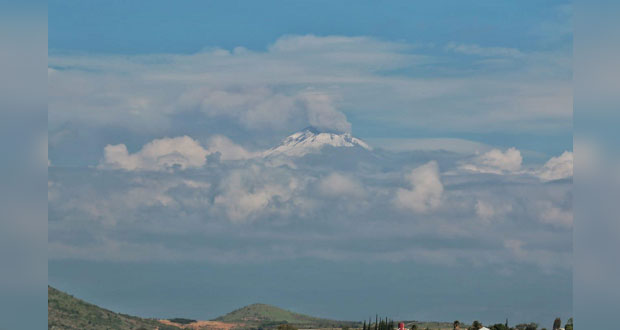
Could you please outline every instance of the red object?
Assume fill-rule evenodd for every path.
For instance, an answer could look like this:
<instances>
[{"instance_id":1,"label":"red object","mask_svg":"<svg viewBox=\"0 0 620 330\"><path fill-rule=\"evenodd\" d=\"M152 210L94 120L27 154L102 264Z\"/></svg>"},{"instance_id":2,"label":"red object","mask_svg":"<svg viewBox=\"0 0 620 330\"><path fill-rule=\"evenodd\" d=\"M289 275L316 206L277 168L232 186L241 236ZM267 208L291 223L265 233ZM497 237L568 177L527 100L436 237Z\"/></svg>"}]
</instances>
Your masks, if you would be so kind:
<instances>
[{"instance_id":1,"label":"red object","mask_svg":"<svg viewBox=\"0 0 620 330\"><path fill-rule=\"evenodd\" d=\"M405 330L405 324L402 322L400 322L399 325L399 330Z\"/></svg>"}]
</instances>

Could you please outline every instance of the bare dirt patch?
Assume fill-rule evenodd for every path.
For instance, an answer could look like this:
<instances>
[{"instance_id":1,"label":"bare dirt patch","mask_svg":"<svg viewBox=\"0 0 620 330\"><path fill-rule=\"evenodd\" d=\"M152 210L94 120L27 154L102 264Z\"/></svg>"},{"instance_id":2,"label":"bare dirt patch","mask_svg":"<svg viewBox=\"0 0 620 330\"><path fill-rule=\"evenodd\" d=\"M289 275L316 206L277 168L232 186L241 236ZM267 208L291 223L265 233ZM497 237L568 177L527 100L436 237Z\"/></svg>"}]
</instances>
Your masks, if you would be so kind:
<instances>
[{"instance_id":1,"label":"bare dirt patch","mask_svg":"<svg viewBox=\"0 0 620 330\"><path fill-rule=\"evenodd\" d=\"M172 322L168 320L158 320L163 324L174 326L178 327L182 329L208 330L230 330L241 327L245 324L239 323L231 323L216 321L198 321L188 324L180 324Z\"/></svg>"}]
</instances>

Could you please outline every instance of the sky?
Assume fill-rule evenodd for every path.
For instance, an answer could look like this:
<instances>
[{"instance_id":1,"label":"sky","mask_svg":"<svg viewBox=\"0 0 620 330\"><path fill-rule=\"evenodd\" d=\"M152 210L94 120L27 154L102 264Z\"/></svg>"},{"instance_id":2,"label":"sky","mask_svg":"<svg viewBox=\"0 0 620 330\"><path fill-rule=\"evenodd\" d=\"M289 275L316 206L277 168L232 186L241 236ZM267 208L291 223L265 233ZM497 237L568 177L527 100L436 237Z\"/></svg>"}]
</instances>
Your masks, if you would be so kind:
<instances>
[{"instance_id":1,"label":"sky","mask_svg":"<svg viewBox=\"0 0 620 330\"><path fill-rule=\"evenodd\" d=\"M500 322L506 320L551 323L556 316L572 316L572 11L570 1L524 2L473 1L393 2L379 6L369 1L314 2L270 1L184 2L171 8L166 3L51 1L49 5L48 74L48 239L50 284L110 309L142 316L212 318L250 303L262 302L322 317L361 320L378 313L397 319ZM266 157L264 152L309 125L325 132L355 135L373 148L326 148L303 155Z\"/></svg>"}]
</instances>

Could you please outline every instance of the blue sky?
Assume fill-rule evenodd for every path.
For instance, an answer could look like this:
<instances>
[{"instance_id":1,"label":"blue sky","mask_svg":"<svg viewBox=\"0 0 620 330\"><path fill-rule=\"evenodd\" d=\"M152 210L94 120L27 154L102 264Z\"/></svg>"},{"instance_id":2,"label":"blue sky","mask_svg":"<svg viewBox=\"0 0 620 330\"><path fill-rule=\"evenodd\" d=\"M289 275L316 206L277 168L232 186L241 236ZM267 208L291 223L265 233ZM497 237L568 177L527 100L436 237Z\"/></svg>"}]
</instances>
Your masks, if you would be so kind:
<instances>
[{"instance_id":1,"label":"blue sky","mask_svg":"<svg viewBox=\"0 0 620 330\"><path fill-rule=\"evenodd\" d=\"M457 40L464 43L475 43L480 45L513 47L525 50L549 49L559 47L570 48L571 38L567 33L566 19L562 10L571 3L567 1L549 1L542 4L536 1L523 1L519 2L475 1L470 2L438 1L421 3L403 2L380 6L371 1L320 1L306 2L272 1L251 2L245 1L189 1L170 7L166 1L151 1L148 6L138 3L128 4L122 1L101 2L51 1L49 7L49 44L51 52L70 50L89 52L134 54L139 53L190 53L214 46L230 49L241 45L252 50L263 50L276 39L285 34L302 34L357 36L361 35L372 36L387 40L415 43L445 43Z\"/></svg>"},{"instance_id":2,"label":"blue sky","mask_svg":"<svg viewBox=\"0 0 620 330\"><path fill-rule=\"evenodd\" d=\"M49 283L109 308L145 316L210 318L257 300L330 318L361 319L378 312L397 318L499 322L505 319L544 321L571 316L572 246L572 12L570 2L449 1L376 3L355 1L273 2L185 2L171 6L167 3L53 1L49 3L49 137ZM287 136L308 126L362 138L374 149L328 147L301 157L265 157L263 153ZM390 302L369 299L368 285L395 295ZM300 288L295 280L307 271L311 274ZM393 274L386 280L378 276L386 266ZM347 280L367 268L369 273L355 281ZM154 269L163 269L159 275L143 280ZM281 276L281 287L274 287L273 277ZM114 276L121 268L130 280ZM463 290L463 281L477 290ZM155 292L170 292L165 300Z\"/></svg>"}]
</instances>

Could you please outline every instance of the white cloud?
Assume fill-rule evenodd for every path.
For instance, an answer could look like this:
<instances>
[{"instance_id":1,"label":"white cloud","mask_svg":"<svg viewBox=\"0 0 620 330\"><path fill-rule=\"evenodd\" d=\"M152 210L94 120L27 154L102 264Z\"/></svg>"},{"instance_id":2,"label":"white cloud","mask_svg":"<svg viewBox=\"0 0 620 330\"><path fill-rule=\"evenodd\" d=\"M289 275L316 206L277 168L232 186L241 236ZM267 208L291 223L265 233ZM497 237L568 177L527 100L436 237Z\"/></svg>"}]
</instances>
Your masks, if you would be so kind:
<instances>
[{"instance_id":1,"label":"white cloud","mask_svg":"<svg viewBox=\"0 0 620 330\"><path fill-rule=\"evenodd\" d=\"M445 48L452 51L468 55L474 55L486 57L510 57L517 58L522 57L525 55L517 49L513 48L499 47L484 47L474 44L465 44L449 43Z\"/></svg>"},{"instance_id":2,"label":"white cloud","mask_svg":"<svg viewBox=\"0 0 620 330\"><path fill-rule=\"evenodd\" d=\"M190 188L199 189L209 189L211 186L212 185L208 182L204 182L193 180L189 180L187 179L182 181L183 185L184 185Z\"/></svg>"},{"instance_id":3,"label":"white cloud","mask_svg":"<svg viewBox=\"0 0 620 330\"><path fill-rule=\"evenodd\" d=\"M261 152L252 152L235 143L226 137L221 135L217 135L210 138L208 142L208 146L209 152L213 153L218 152L221 154L221 160L239 160L250 159L261 155Z\"/></svg>"},{"instance_id":4,"label":"white cloud","mask_svg":"<svg viewBox=\"0 0 620 330\"><path fill-rule=\"evenodd\" d=\"M572 177L573 175L573 153L566 150L563 154L557 157L553 157L548 161L547 161L543 167L535 172L535 175L539 177L542 181L549 181Z\"/></svg>"},{"instance_id":5,"label":"white cloud","mask_svg":"<svg viewBox=\"0 0 620 330\"><path fill-rule=\"evenodd\" d=\"M522 158L520 151L513 147L503 152L496 148L474 158L471 162L462 164L461 168L468 171L483 173L502 174L518 172L521 168Z\"/></svg>"},{"instance_id":6,"label":"white cloud","mask_svg":"<svg viewBox=\"0 0 620 330\"><path fill-rule=\"evenodd\" d=\"M480 217L484 219L488 219L493 217L496 213L494 208L492 204L484 202L480 200L478 200L475 207L476 209L476 214Z\"/></svg>"},{"instance_id":7,"label":"white cloud","mask_svg":"<svg viewBox=\"0 0 620 330\"><path fill-rule=\"evenodd\" d=\"M380 147L388 150L397 152L408 151L437 151L441 150L463 154L474 154L492 149L491 147L485 144L478 142L455 138L368 138L367 141L374 146Z\"/></svg>"},{"instance_id":8,"label":"white cloud","mask_svg":"<svg viewBox=\"0 0 620 330\"><path fill-rule=\"evenodd\" d=\"M475 206L476 213L481 219L488 222L493 219L504 215L512 211L512 205L504 203L499 203L496 205L490 202L478 199Z\"/></svg>"},{"instance_id":9,"label":"white cloud","mask_svg":"<svg viewBox=\"0 0 620 330\"><path fill-rule=\"evenodd\" d=\"M99 167L106 169L121 169L130 171L137 170L142 170L159 171L170 170L176 167L182 169L203 167L206 163L206 156L210 153L201 146L198 142L187 136L180 137L156 139L146 144L138 152L130 154L125 144L111 145L107 145L104 149L104 158Z\"/></svg>"},{"instance_id":10,"label":"white cloud","mask_svg":"<svg viewBox=\"0 0 620 330\"><path fill-rule=\"evenodd\" d=\"M441 127L446 133L452 129L482 132L508 130L535 134L569 127L572 114L572 94L570 76L556 69L534 70L542 64L533 60L514 71L497 73L483 70L456 73L452 62L433 63L433 58L419 55L428 49L362 37L287 36L279 39L265 51L254 51L238 48L232 51L212 50L186 55L107 56L51 56L50 64L50 127L58 127L67 122L113 127L122 126L132 130L149 129L149 135L184 131L175 117L190 113L212 123L222 117L248 129L263 129L279 136L306 125L340 131L351 130L345 112L365 122L376 119L386 126L396 123L409 127ZM454 190L472 183L478 189L486 189L497 182L468 175L445 178L445 189L436 163L432 162L413 170L406 176L408 187L394 192L392 184L402 176L391 169L402 168L402 163L389 163L385 172L374 172L364 182L369 192L382 191L376 195L366 194L347 202L355 207L326 209L325 200L302 194L316 191L299 189L306 177L321 177L317 184L318 193L354 196L365 188L356 178L358 173L326 171L291 162L285 170L270 176L261 170L238 170L237 165L216 164L218 171L178 172L174 175L188 176L182 185L197 191L187 196L187 188L166 189L147 186L114 194L103 192L95 198L111 198L110 202L97 204L93 217L108 217L104 212L123 206L125 202L141 206L171 209L170 214L135 212L135 219L127 219L111 212L110 218L126 223L133 221L159 221L163 232L175 230L190 234L202 229L206 234L224 218L237 223L265 220L285 213L286 219L304 222L304 230L310 226L323 236L338 236L331 247L328 240L308 240L313 247L327 245L324 249L350 257L351 251L341 250L343 236L376 238L376 231L364 236L378 214L383 220L378 227L387 232L386 238L403 235L413 243L418 232L439 242L445 238L444 228L461 231L481 242L499 235L492 226L481 227L478 223L459 220L472 215L471 195L462 202ZM167 148L155 139L150 154L144 149L130 153L125 145L108 146L100 168L163 171L177 164L181 169L204 166L206 155L219 151L223 161L251 159L257 154L223 137L197 136L207 144L190 143L185 147L174 145ZM472 170L496 173L512 173L520 171L522 159L519 150L490 151L489 147L472 142L452 139L413 141L401 150L447 150L469 153L484 152L467 164ZM475 206L479 217L492 220L502 215L506 208L492 199L483 199ZM564 212L535 208L540 231L559 231L540 222L546 221L563 223ZM514 57L516 51L497 48L458 47L458 51L492 57ZM440 208L433 223L400 221L409 217L390 206L421 213ZM79 191L60 178L61 183L50 188L52 214L60 214L57 189ZM59 215L55 234L51 233L52 240L61 241L76 227ZM260 232L246 233L236 246L244 253L257 245L242 245L274 228L256 225ZM513 245L516 252L532 251L523 247L537 246L538 231L533 231ZM300 245L300 236L281 233L293 241L282 246L298 253L313 250ZM447 249L446 253L457 259L481 255L481 250L454 251ZM359 217L370 226L344 226L348 220L368 210L377 213ZM543 184L530 179L517 194L530 194ZM112 237L120 232L95 230L98 235ZM178 245L163 240L157 243L175 250ZM131 226L130 231L151 230L151 226ZM428 261L446 259L429 251ZM302 214L304 205L312 205L311 216ZM361 260L372 254L367 251L355 251ZM442 75L429 77L424 70L441 71ZM369 207L360 209L354 201L368 201ZM329 227L319 227L323 224L313 212L319 212ZM196 180L203 176L213 179L212 184ZM229 226L230 233L239 233L239 226ZM268 255L274 251L257 251L256 255ZM85 258L97 257L96 253L84 253ZM187 250L175 251L181 256L188 256ZM104 175L126 175L110 171ZM169 173L158 173L157 177L166 177ZM131 245L126 252L138 249ZM194 253L201 247L192 245ZM561 230L560 239L568 234Z\"/></svg>"},{"instance_id":11,"label":"white cloud","mask_svg":"<svg viewBox=\"0 0 620 330\"><path fill-rule=\"evenodd\" d=\"M218 152L221 160L226 161L242 160L260 157L263 153L250 151L221 135L215 135L208 139L208 148L204 148L199 142L187 136L156 139L148 143L138 152L130 154L125 144L107 145L104 149L104 158L98 167L103 169L144 170L157 171L170 170L176 166L182 169L203 167L206 163L206 156Z\"/></svg>"},{"instance_id":12,"label":"white cloud","mask_svg":"<svg viewBox=\"0 0 620 330\"><path fill-rule=\"evenodd\" d=\"M290 200L293 192L297 187L297 181L293 179L279 183L267 180L262 180L263 175L258 167L253 166L249 169L235 171L222 182L222 193L215 197L214 201L214 205L223 208L229 220L234 223L242 223L252 221L258 215L270 209L280 212L285 211L285 208L281 206L278 208L273 204L277 202L282 203Z\"/></svg>"},{"instance_id":13,"label":"white cloud","mask_svg":"<svg viewBox=\"0 0 620 330\"><path fill-rule=\"evenodd\" d=\"M65 239L78 225L86 234L109 239L122 244L130 237L158 235L158 244L181 258L212 258L200 254L206 249L220 250L222 240L226 240L229 252L238 256L232 262L254 258L291 258L309 256L324 258L337 257L350 260L414 260L435 263L434 257L455 266L475 262L480 265L501 265L513 269L514 264L541 262L545 268L547 260L570 250L570 232L560 225L561 214L538 202L552 199L552 205L566 211L571 205L565 198L570 185L563 183L548 185L530 178L515 178L516 185L508 184L501 178L470 175L442 176L434 161L404 173L397 169L402 167L402 161L377 160L389 170L377 174L371 166L366 168L319 166L306 162L298 162L299 168L266 166L259 158L251 161L214 162L202 170L147 173L89 170L71 174L52 168L52 179L63 184L50 184L51 244L61 243L77 249L89 247ZM523 242L517 254L509 254L499 243L506 228L514 228L512 235ZM92 255L85 253L78 258L97 258L108 252L111 260L134 253L128 245L121 250L92 251ZM375 245L351 250L351 245L341 243L372 239L378 235L385 238ZM477 243L465 249L441 248L455 239L467 239ZM402 240L413 243L403 251L389 242ZM178 244L184 237L200 237L199 243ZM454 162L440 157L436 160L448 166ZM509 212L511 200L517 200L515 212ZM291 254L283 254L271 248L275 245ZM564 270L566 265L554 264L551 268ZM402 189L393 188L396 182L404 182ZM428 250L418 242L431 242ZM61 256L68 251L56 251L55 257ZM500 221L502 226L487 225ZM544 221L559 222L552 225Z\"/></svg>"},{"instance_id":14,"label":"white cloud","mask_svg":"<svg viewBox=\"0 0 620 330\"><path fill-rule=\"evenodd\" d=\"M443 189L443 185L441 181L437 162L433 161L412 170L406 177L407 181L411 185L412 189L401 189L397 189L395 202L399 207L422 213L435 209L440 206Z\"/></svg>"},{"instance_id":15,"label":"white cloud","mask_svg":"<svg viewBox=\"0 0 620 330\"><path fill-rule=\"evenodd\" d=\"M541 57L523 54L528 60L499 74L491 70L459 71L449 57L436 58L436 48L410 44L384 41L368 37L324 36L282 36L264 51L212 49L193 54L158 54L127 56L95 55L59 55L50 57L50 86L49 101L50 125L54 130L67 122L97 123L153 132L167 127L174 115L200 110L207 116L231 118L247 128L275 129L288 132L311 124L339 131L349 131L350 125L344 114L353 111L359 116L369 118L382 108L381 120L386 123L406 124L409 128L432 127L462 131L463 127L490 130L508 130L521 132L546 133L552 128L566 129L572 117L572 94L569 64L565 68L560 65L571 55L554 52ZM465 45L449 45L451 49L469 53L490 54L501 59L515 57L520 51L506 48ZM442 75L429 78L425 70L441 71Z\"/></svg>"},{"instance_id":16,"label":"white cloud","mask_svg":"<svg viewBox=\"0 0 620 330\"><path fill-rule=\"evenodd\" d=\"M251 129L260 128L290 129L291 125L300 127L310 125L322 129L340 132L350 132L351 126L343 113L337 110L333 103L332 96L324 92L304 90L289 92L276 91L266 87L238 87L224 88L205 87L191 90L180 96L180 107L189 109L197 108L211 117L223 116L236 119L244 126Z\"/></svg>"},{"instance_id":17,"label":"white cloud","mask_svg":"<svg viewBox=\"0 0 620 330\"><path fill-rule=\"evenodd\" d=\"M363 197L365 193L364 187L356 180L346 175L341 174L337 173L331 173L331 174L321 179L319 183L319 190L322 194L326 196L337 197L349 196L356 197Z\"/></svg>"},{"instance_id":18,"label":"white cloud","mask_svg":"<svg viewBox=\"0 0 620 330\"><path fill-rule=\"evenodd\" d=\"M559 207L555 206L549 201L544 201L546 202L541 202L542 208L539 214L540 220L541 222L553 225L558 227L571 228L573 225L573 214L572 210L566 210Z\"/></svg>"},{"instance_id":19,"label":"white cloud","mask_svg":"<svg viewBox=\"0 0 620 330\"><path fill-rule=\"evenodd\" d=\"M512 239L504 241L504 247L511 251L516 257L521 259L525 257L526 257L527 253L526 252L523 248L524 242L520 240Z\"/></svg>"},{"instance_id":20,"label":"white cloud","mask_svg":"<svg viewBox=\"0 0 620 330\"><path fill-rule=\"evenodd\" d=\"M527 242L519 239L509 239L504 242L504 246L514 257L517 261L525 263L537 265L544 273L551 273L555 270L560 269L570 268L573 254L572 251L568 251L560 253L554 252L547 250L531 248L526 248L526 246L530 247Z\"/></svg>"}]
</instances>

